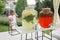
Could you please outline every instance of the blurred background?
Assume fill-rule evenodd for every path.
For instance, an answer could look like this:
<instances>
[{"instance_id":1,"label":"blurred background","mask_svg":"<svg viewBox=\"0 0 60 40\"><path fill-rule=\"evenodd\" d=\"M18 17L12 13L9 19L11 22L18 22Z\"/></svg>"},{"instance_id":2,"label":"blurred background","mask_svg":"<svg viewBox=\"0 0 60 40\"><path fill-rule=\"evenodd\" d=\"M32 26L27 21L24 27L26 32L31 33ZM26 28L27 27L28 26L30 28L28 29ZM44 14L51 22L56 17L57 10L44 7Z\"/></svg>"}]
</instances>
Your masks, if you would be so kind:
<instances>
[{"instance_id":1,"label":"blurred background","mask_svg":"<svg viewBox=\"0 0 60 40\"><path fill-rule=\"evenodd\" d=\"M46 7L51 8L51 11L54 12L53 4L53 0L0 0L0 32L8 31L8 25L9 27L8 20L9 13L11 9L15 10L15 11L18 16L18 21L17 22L18 26L22 26L22 21L21 17L22 15L22 11L26 8L24 7L30 6L34 7L35 10L38 11L38 16L39 14L39 13L42 9L43 8L48 8ZM60 5L59 7L59 16L60 14Z\"/></svg>"}]
</instances>

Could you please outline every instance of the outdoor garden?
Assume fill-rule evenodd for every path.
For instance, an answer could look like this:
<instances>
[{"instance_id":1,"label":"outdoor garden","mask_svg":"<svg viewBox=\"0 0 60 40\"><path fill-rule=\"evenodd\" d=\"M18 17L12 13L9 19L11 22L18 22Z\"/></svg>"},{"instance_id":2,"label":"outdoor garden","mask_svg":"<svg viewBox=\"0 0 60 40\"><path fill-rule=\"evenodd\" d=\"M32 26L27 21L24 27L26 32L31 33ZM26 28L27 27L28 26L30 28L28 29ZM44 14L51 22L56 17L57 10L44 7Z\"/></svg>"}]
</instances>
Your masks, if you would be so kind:
<instances>
[{"instance_id":1,"label":"outdoor garden","mask_svg":"<svg viewBox=\"0 0 60 40\"><path fill-rule=\"evenodd\" d=\"M0 0L0 32L3 32L8 31L9 23L8 22L8 18L5 11L6 11L5 8L7 2L6 2L2 0ZM16 3L15 12L17 13L18 17L18 18L17 22L18 26L22 26L22 17L21 19L22 15L22 11L26 8L24 7L29 6L27 4L27 0L18 0ZM47 0L40 2L41 1L36 2L35 10L39 12L38 13L43 9L41 8L48 8L46 7L51 8L51 11L54 12L53 3L53 1L51 0ZM50 30L48 30L45 32L49 34ZM59 5L59 7L60 7L60 6ZM60 11L60 8L59 9ZM59 11L59 13L60 13L60 12ZM39 17L39 14L38 15Z\"/></svg>"},{"instance_id":2,"label":"outdoor garden","mask_svg":"<svg viewBox=\"0 0 60 40\"><path fill-rule=\"evenodd\" d=\"M0 0L0 32L10 31L8 29L9 26L8 17L6 14L6 10L5 5L6 7L7 2L3 0L4 1ZM21 19L22 21L21 17L19 17L17 21L18 26L21 26L22 24L22 23ZM17 14L20 16L19 13ZM20 8L16 7L17 8L19 8L17 10ZM17 2L17 4L18 4L18 3ZM8 12L8 14L9 14L9 13Z\"/></svg>"}]
</instances>

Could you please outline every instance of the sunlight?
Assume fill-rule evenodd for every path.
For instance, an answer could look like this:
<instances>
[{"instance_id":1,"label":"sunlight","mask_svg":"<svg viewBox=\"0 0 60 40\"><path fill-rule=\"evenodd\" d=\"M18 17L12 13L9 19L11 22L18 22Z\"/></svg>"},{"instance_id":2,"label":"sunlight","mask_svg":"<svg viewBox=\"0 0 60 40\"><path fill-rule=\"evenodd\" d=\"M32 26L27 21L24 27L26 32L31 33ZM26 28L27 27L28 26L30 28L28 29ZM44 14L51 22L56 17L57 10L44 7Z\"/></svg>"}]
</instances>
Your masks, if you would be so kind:
<instances>
[{"instance_id":1,"label":"sunlight","mask_svg":"<svg viewBox=\"0 0 60 40\"><path fill-rule=\"evenodd\" d=\"M35 0L27 0L28 5L35 5L36 4Z\"/></svg>"}]
</instances>

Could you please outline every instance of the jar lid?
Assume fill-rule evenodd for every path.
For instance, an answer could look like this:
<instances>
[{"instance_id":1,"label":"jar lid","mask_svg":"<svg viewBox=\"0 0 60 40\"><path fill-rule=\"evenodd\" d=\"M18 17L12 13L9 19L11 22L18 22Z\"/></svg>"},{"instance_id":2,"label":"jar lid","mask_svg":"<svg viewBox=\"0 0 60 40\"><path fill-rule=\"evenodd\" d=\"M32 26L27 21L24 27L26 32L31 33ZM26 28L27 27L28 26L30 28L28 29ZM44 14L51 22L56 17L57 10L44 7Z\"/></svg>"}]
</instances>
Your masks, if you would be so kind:
<instances>
[{"instance_id":1,"label":"jar lid","mask_svg":"<svg viewBox=\"0 0 60 40\"><path fill-rule=\"evenodd\" d=\"M33 9L35 8L31 6L27 6L27 7L24 8L26 9Z\"/></svg>"}]
</instances>

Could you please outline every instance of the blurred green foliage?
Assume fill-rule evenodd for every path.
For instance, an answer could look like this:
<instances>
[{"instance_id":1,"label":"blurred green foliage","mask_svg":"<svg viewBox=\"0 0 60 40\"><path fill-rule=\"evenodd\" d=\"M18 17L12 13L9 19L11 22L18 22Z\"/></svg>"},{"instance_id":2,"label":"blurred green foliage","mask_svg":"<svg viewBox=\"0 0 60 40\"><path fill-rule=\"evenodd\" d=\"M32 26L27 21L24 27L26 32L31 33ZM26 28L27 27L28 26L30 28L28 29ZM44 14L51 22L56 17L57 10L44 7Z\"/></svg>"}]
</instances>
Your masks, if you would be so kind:
<instances>
[{"instance_id":1,"label":"blurred green foliage","mask_svg":"<svg viewBox=\"0 0 60 40\"><path fill-rule=\"evenodd\" d=\"M9 25L9 23L7 18L0 17L0 25L10 26ZM18 17L17 24L19 26L23 25L22 24L22 21L21 20L23 19L19 18Z\"/></svg>"},{"instance_id":2,"label":"blurred green foliage","mask_svg":"<svg viewBox=\"0 0 60 40\"><path fill-rule=\"evenodd\" d=\"M15 8L17 15L18 13L19 18L20 17L22 16L22 12L25 8L27 5L27 0L18 0L17 4L16 5L16 10Z\"/></svg>"},{"instance_id":3,"label":"blurred green foliage","mask_svg":"<svg viewBox=\"0 0 60 40\"><path fill-rule=\"evenodd\" d=\"M4 2L0 0L0 15L4 14L5 10L5 3Z\"/></svg>"}]
</instances>

